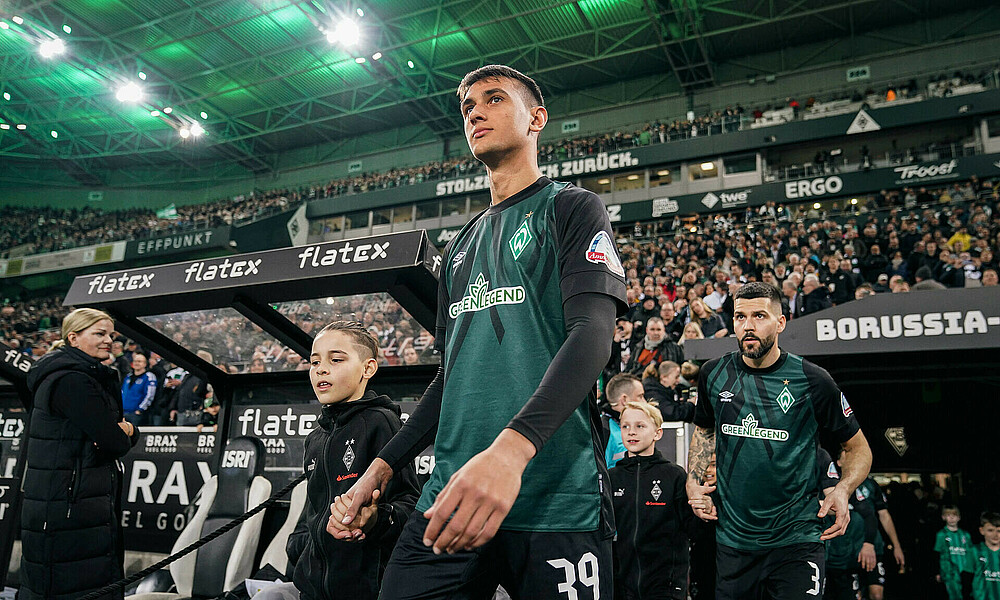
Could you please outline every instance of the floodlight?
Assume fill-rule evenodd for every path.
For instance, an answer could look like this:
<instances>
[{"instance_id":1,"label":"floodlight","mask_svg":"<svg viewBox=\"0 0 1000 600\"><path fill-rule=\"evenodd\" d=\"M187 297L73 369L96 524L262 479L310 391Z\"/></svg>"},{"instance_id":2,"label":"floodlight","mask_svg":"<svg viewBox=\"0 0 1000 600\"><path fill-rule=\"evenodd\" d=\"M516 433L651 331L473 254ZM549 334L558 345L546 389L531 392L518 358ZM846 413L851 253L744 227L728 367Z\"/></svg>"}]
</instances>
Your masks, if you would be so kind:
<instances>
[{"instance_id":1,"label":"floodlight","mask_svg":"<svg viewBox=\"0 0 1000 600\"><path fill-rule=\"evenodd\" d=\"M326 300L326 304L330 305L334 304L335 300L333 297L327 297Z\"/></svg>"},{"instance_id":2,"label":"floodlight","mask_svg":"<svg viewBox=\"0 0 1000 600\"><path fill-rule=\"evenodd\" d=\"M150 116L154 117L158 117L161 114L159 110L153 110L151 111L150 112Z\"/></svg>"},{"instance_id":3,"label":"floodlight","mask_svg":"<svg viewBox=\"0 0 1000 600\"><path fill-rule=\"evenodd\" d=\"M813 208L818 210L819 208L820 210L821 204L818 202L817 202L813 204Z\"/></svg>"},{"instance_id":4,"label":"floodlight","mask_svg":"<svg viewBox=\"0 0 1000 600\"><path fill-rule=\"evenodd\" d=\"M363 9L359 7L359 8L356 9L356 13L357 13L359 17L364 17L364 13Z\"/></svg>"},{"instance_id":5,"label":"floodlight","mask_svg":"<svg viewBox=\"0 0 1000 600\"><path fill-rule=\"evenodd\" d=\"M13 22L19 25L23 24L23 20L24 19L19 16L13 16L11 19Z\"/></svg>"},{"instance_id":6,"label":"floodlight","mask_svg":"<svg viewBox=\"0 0 1000 600\"><path fill-rule=\"evenodd\" d=\"M58 38L42 41L39 47L39 54L44 58L50 58L56 55L61 54L65 51L65 45L63 41Z\"/></svg>"},{"instance_id":7,"label":"floodlight","mask_svg":"<svg viewBox=\"0 0 1000 600\"><path fill-rule=\"evenodd\" d=\"M3 98L5 101L9 101L11 98L9 92L4 92L3 94Z\"/></svg>"},{"instance_id":8,"label":"floodlight","mask_svg":"<svg viewBox=\"0 0 1000 600\"><path fill-rule=\"evenodd\" d=\"M186 127L179 129L179 134L182 139L186 139L191 136L191 131Z\"/></svg>"},{"instance_id":9,"label":"floodlight","mask_svg":"<svg viewBox=\"0 0 1000 600\"><path fill-rule=\"evenodd\" d=\"M58 138L58 132L54 130L50 131L51 138Z\"/></svg>"},{"instance_id":10,"label":"floodlight","mask_svg":"<svg viewBox=\"0 0 1000 600\"><path fill-rule=\"evenodd\" d=\"M10 125L6 123L0 123L0 130L8 130L10 129Z\"/></svg>"},{"instance_id":11,"label":"floodlight","mask_svg":"<svg viewBox=\"0 0 1000 600\"><path fill-rule=\"evenodd\" d=\"M15 127L19 130L25 130L26 128L26 124L19 124Z\"/></svg>"},{"instance_id":12,"label":"floodlight","mask_svg":"<svg viewBox=\"0 0 1000 600\"><path fill-rule=\"evenodd\" d=\"M139 71L138 74L139 79L145 81L147 77L147 76L143 71Z\"/></svg>"},{"instance_id":13,"label":"floodlight","mask_svg":"<svg viewBox=\"0 0 1000 600\"><path fill-rule=\"evenodd\" d=\"M638 174L632 174L627 176L627 179L632 181L640 179Z\"/></svg>"},{"instance_id":14,"label":"floodlight","mask_svg":"<svg viewBox=\"0 0 1000 600\"><path fill-rule=\"evenodd\" d=\"M204 129L197 123L193 123L190 128L190 132L192 136L197 137L204 133Z\"/></svg>"},{"instance_id":15,"label":"floodlight","mask_svg":"<svg viewBox=\"0 0 1000 600\"><path fill-rule=\"evenodd\" d=\"M329 33L327 37L332 42L338 42L346 46L356 45L360 39L360 29L357 23L353 20L349 18L345 18L336 25L332 34L333 38L332 40Z\"/></svg>"},{"instance_id":16,"label":"floodlight","mask_svg":"<svg viewBox=\"0 0 1000 600\"><path fill-rule=\"evenodd\" d=\"M172 113L172 108L170 107L166 107L161 111L165 114L169 114Z\"/></svg>"},{"instance_id":17,"label":"floodlight","mask_svg":"<svg viewBox=\"0 0 1000 600\"><path fill-rule=\"evenodd\" d=\"M408 67L412 69L413 69L415 65L414 64L412 60L408 60L407 63Z\"/></svg>"},{"instance_id":18,"label":"floodlight","mask_svg":"<svg viewBox=\"0 0 1000 600\"><path fill-rule=\"evenodd\" d=\"M10 28L10 25L5 21L0 21L0 29L2 29L6 30Z\"/></svg>"},{"instance_id":19,"label":"floodlight","mask_svg":"<svg viewBox=\"0 0 1000 600\"><path fill-rule=\"evenodd\" d=\"M203 111L200 114L201 118L203 119L207 119L208 117L208 116L207 112Z\"/></svg>"},{"instance_id":20,"label":"floodlight","mask_svg":"<svg viewBox=\"0 0 1000 600\"><path fill-rule=\"evenodd\" d=\"M66 34L70 34L72 32L72 28L68 25L63 25L62 29Z\"/></svg>"},{"instance_id":21,"label":"floodlight","mask_svg":"<svg viewBox=\"0 0 1000 600\"><path fill-rule=\"evenodd\" d=\"M857 205L858 201L858 199L856 198L852 198L850 201L851 204L853 205Z\"/></svg>"},{"instance_id":22,"label":"floodlight","mask_svg":"<svg viewBox=\"0 0 1000 600\"><path fill-rule=\"evenodd\" d=\"M669 175L671 170L667 169L663 169L656 172L659 177L664 177Z\"/></svg>"},{"instance_id":23,"label":"floodlight","mask_svg":"<svg viewBox=\"0 0 1000 600\"><path fill-rule=\"evenodd\" d=\"M610 179L608 178L598 179L598 184L602 185L606 185L610 184Z\"/></svg>"},{"instance_id":24,"label":"floodlight","mask_svg":"<svg viewBox=\"0 0 1000 600\"><path fill-rule=\"evenodd\" d=\"M143 93L139 85L134 82L130 82L120 87L116 93L116 98L122 102L137 103L142 99Z\"/></svg>"},{"instance_id":25,"label":"floodlight","mask_svg":"<svg viewBox=\"0 0 1000 600\"><path fill-rule=\"evenodd\" d=\"M357 64L362 64L366 62L366 59L363 57L358 57L354 59Z\"/></svg>"},{"instance_id":26,"label":"floodlight","mask_svg":"<svg viewBox=\"0 0 1000 600\"><path fill-rule=\"evenodd\" d=\"M713 170L715 167L714 162L705 162L701 163L700 167L702 171L706 171Z\"/></svg>"},{"instance_id":27,"label":"floodlight","mask_svg":"<svg viewBox=\"0 0 1000 600\"><path fill-rule=\"evenodd\" d=\"M376 52L376 53L372 55L372 59L377 61L381 59L383 55L381 52Z\"/></svg>"}]
</instances>

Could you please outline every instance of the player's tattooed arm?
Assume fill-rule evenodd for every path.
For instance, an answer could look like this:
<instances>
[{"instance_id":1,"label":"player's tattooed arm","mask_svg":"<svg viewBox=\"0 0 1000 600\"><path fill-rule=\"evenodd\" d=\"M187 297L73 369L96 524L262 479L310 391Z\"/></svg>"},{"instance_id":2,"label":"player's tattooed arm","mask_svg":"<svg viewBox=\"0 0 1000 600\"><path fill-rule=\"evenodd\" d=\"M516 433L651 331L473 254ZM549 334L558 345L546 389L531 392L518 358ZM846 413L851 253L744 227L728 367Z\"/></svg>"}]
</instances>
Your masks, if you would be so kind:
<instances>
[{"instance_id":1,"label":"player's tattooed arm","mask_svg":"<svg viewBox=\"0 0 1000 600\"><path fill-rule=\"evenodd\" d=\"M715 452L715 432L714 428L707 428L695 426L690 446L688 463L689 465L689 479L693 479L695 483L702 484L705 479L706 472L711 461L712 456Z\"/></svg>"},{"instance_id":2,"label":"player's tattooed arm","mask_svg":"<svg viewBox=\"0 0 1000 600\"><path fill-rule=\"evenodd\" d=\"M688 497L688 502L696 516L705 521L718 520L718 514L710 494L717 488L704 484L706 474L715 450L715 428L704 428L696 425L689 452L689 473L686 484L686 490Z\"/></svg>"}]
</instances>

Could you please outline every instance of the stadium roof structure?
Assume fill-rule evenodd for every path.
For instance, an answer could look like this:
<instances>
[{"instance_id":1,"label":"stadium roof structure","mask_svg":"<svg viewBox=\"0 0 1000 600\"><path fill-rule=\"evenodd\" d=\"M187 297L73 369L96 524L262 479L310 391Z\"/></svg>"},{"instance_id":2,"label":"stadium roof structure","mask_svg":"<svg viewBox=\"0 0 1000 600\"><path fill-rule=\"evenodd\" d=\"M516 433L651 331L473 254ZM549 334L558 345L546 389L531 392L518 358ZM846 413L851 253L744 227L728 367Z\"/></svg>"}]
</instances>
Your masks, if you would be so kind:
<instances>
[{"instance_id":1,"label":"stadium roof structure","mask_svg":"<svg viewBox=\"0 0 1000 600\"><path fill-rule=\"evenodd\" d=\"M403 0L360 2L295 0L7 0L0 4L0 156L8 166L0 176L5 182L39 180L39 169L60 166L71 185L107 185L109 171L126 174L135 168L161 167L164 182L181 170L216 165L241 176L273 171L279 153L419 123L423 139L445 138L460 133L454 90L464 73L486 63L506 63L535 76L554 103L553 112L567 112L558 99L583 96L591 109L697 90L722 83L852 59L995 34L997 4L965 0ZM361 35L353 45L338 24L350 17ZM138 102L120 102L115 95L130 82L132 95L142 91Z\"/></svg>"}]
</instances>

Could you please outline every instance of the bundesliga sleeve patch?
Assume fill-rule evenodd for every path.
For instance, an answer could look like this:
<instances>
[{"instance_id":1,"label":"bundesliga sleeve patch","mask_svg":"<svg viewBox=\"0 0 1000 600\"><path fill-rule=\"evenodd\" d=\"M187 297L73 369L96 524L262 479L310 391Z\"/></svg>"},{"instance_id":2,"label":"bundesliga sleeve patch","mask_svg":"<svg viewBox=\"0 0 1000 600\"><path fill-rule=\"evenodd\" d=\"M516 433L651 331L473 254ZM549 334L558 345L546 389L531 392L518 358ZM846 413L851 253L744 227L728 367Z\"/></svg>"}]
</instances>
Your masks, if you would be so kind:
<instances>
[{"instance_id":1,"label":"bundesliga sleeve patch","mask_svg":"<svg viewBox=\"0 0 1000 600\"><path fill-rule=\"evenodd\" d=\"M831 461L828 466L827 477L831 479L839 479L840 477L838 472L837 472L835 464Z\"/></svg>"},{"instance_id":2,"label":"bundesliga sleeve patch","mask_svg":"<svg viewBox=\"0 0 1000 600\"><path fill-rule=\"evenodd\" d=\"M851 416L853 413L853 411L846 399L845 395L841 392L841 405L844 417L846 418Z\"/></svg>"},{"instance_id":3,"label":"bundesliga sleeve patch","mask_svg":"<svg viewBox=\"0 0 1000 600\"><path fill-rule=\"evenodd\" d=\"M609 235L606 231L601 230L594 237L589 245L586 255L587 261L597 264L604 264L614 274L620 277L624 277L624 271L614 244Z\"/></svg>"}]
</instances>

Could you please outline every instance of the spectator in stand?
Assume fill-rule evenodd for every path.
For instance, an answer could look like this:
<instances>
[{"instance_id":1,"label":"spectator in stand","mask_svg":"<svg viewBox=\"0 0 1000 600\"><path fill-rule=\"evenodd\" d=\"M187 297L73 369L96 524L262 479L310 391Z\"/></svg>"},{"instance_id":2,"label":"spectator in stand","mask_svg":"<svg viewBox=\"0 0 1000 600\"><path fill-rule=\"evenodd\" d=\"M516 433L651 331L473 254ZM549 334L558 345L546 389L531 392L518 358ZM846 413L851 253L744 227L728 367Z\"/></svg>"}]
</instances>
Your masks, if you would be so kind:
<instances>
[{"instance_id":1,"label":"spectator in stand","mask_svg":"<svg viewBox=\"0 0 1000 600\"><path fill-rule=\"evenodd\" d=\"M880 275L885 273L890 261L881 253L880 245L874 243L869 250L869 252L862 262L861 267L861 271L866 282L875 283Z\"/></svg>"},{"instance_id":2,"label":"spectator in stand","mask_svg":"<svg viewBox=\"0 0 1000 600\"><path fill-rule=\"evenodd\" d=\"M649 364L657 364L664 360L670 360L676 363L681 363L684 359L683 349L666 335L666 330L662 319L658 317L651 317L646 324L645 335L634 344L630 350L630 357L626 367L625 372L636 375L642 373Z\"/></svg>"},{"instance_id":3,"label":"spectator in stand","mask_svg":"<svg viewBox=\"0 0 1000 600\"><path fill-rule=\"evenodd\" d=\"M695 404L691 401L681 400L677 388L680 379L681 369L680 365L672 361L662 361L657 368L652 366L646 368L642 382L645 393L646 400L657 405L663 416L663 421L683 421L690 422L693 418Z\"/></svg>"},{"instance_id":4,"label":"spectator in stand","mask_svg":"<svg viewBox=\"0 0 1000 600\"><path fill-rule=\"evenodd\" d=\"M795 318L801 315L804 308L804 301L801 293L800 294L794 281L790 279L786 279L782 284L782 312L786 320Z\"/></svg>"},{"instance_id":5,"label":"spectator in stand","mask_svg":"<svg viewBox=\"0 0 1000 600\"><path fill-rule=\"evenodd\" d=\"M676 312L673 306L670 302L664 302L661 306L659 315L665 325L667 336L675 342L679 340L683 331L683 322L676 316Z\"/></svg>"},{"instance_id":6,"label":"spectator in stand","mask_svg":"<svg viewBox=\"0 0 1000 600\"><path fill-rule=\"evenodd\" d=\"M802 315L807 315L832 306L832 303L829 297L828 289L820 283L818 276L814 274L805 275L803 282L803 293L804 291Z\"/></svg>"},{"instance_id":7,"label":"spectator in stand","mask_svg":"<svg viewBox=\"0 0 1000 600\"><path fill-rule=\"evenodd\" d=\"M915 275L916 282L912 287L908 288L913 291L924 290L939 290L946 289L946 287L934 279L930 268L926 266L922 266L917 271Z\"/></svg>"},{"instance_id":8,"label":"spectator in stand","mask_svg":"<svg viewBox=\"0 0 1000 600\"><path fill-rule=\"evenodd\" d=\"M693 321L686 324L684 328L681 340L678 343L679 346L683 346L685 340L694 339L706 339L697 321Z\"/></svg>"},{"instance_id":9,"label":"spectator in stand","mask_svg":"<svg viewBox=\"0 0 1000 600\"><path fill-rule=\"evenodd\" d=\"M989 268L983 271L982 282L983 287L990 287L997 286L1000 282L1000 278L998 278L998 273L996 269L992 268Z\"/></svg>"},{"instance_id":10,"label":"spectator in stand","mask_svg":"<svg viewBox=\"0 0 1000 600\"><path fill-rule=\"evenodd\" d=\"M606 390L607 406L604 410L602 418L608 437L605 453L606 462L609 469L614 467L616 462L625 457L626 449L622 440L620 425L620 413L628 403L645 403L644 388L639 378L632 374L620 373L607 382Z\"/></svg>"},{"instance_id":11,"label":"spectator in stand","mask_svg":"<svg viewBox=\"0 0 1000 600\"><path fill-rule=\"evenodd\" d=\"M146 414L153 402L157 391L157 379L155 375L147 370L148 358L143 352L135 351L132 356L131 371L124 379L121 386L121 391L124 419L135 425L146 425L149 420Z\"/></svg>"},{"instance_id":12,"label":"spectator in stand","mask_svg":"<svg viewBox=\"0 0 1000 600\"><path fill-rule=\"evenodd\" d=\"M702 332L705 337L724 337L730 333L723 323L722 318L707 307L701 298L695 298L690 304L690 312L689 316L691 322L697 322Z\"/></svg>"}]
</instances>

